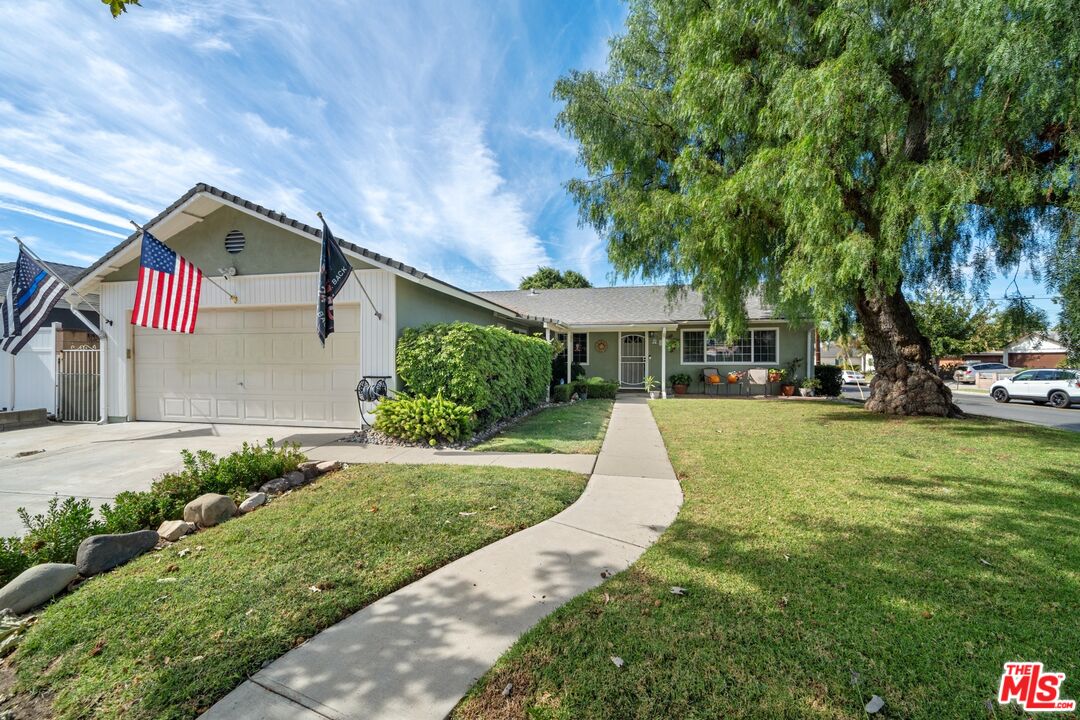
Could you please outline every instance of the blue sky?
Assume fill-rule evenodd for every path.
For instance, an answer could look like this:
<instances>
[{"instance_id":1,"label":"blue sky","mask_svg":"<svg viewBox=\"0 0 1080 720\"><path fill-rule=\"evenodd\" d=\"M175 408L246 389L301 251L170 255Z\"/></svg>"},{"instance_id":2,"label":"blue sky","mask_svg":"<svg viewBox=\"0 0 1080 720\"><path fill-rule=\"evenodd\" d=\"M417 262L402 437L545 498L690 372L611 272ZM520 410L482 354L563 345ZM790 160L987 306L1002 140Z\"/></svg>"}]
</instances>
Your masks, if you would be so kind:
<instances>
[{"instance_id":1,"label":"blue sky","mask_svg":"<svg viewBox=\"0 0 1080 720\"><path fill-rule=\"evenodd\" d=\"M470 289L509 287L541 263L581 270L596 284L608 284L610 271L601 242L592 230L578 227L576 210L562 183L580 173L573 144L554 130L553 83L566 70L604 67L608 37L621 30L626 8L619 0L471 0L402 2L231 0L224 2L147 1L116 21L97 0L30 0L0 4L0 259L14 259L13 233L30 242L46 260L88 265L130 231L127 220L146 221L198 181L207 182L314 225L321 209L338 235ZM1044 297L1047 293L1021 276L1023 292ZM1007 280L992 285L990 297L1003 296ZM1052 302L1037 302L1056 315Z\"/></svg>"}]
</instances>

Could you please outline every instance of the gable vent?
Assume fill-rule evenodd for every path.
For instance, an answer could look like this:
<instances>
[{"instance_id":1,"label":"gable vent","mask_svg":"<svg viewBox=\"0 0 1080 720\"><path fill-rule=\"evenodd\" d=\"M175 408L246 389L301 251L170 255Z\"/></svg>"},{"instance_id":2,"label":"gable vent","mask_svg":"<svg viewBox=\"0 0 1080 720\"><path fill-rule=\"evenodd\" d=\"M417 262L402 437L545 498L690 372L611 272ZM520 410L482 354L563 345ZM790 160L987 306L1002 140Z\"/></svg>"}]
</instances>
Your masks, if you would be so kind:
<instances>
[{"instance_id":1,"label":"gable vent","mask_svg":"<svg viewBox=\"0 0 1080 720\"><path fill-rule=\"evenodd\" d=\"M226 251L232 254L240 253L245 248L245 236L240 230L231 230L225 237L225 241L224 242Z\"/></svg>"}]
</instances>

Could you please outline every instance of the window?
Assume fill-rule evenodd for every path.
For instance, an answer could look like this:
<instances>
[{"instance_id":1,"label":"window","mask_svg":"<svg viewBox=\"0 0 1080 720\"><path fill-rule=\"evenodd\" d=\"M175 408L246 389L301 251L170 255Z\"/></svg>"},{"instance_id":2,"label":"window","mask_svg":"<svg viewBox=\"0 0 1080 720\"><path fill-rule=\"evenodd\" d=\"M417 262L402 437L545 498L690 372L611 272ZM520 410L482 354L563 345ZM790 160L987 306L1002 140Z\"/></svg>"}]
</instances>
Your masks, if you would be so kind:
<instances>
[{"instance_id":1,"label":"window","mask_svg":"<svg viewBox=\"0 0 1080 720\"><path fill-rule=\"evenodd\" d=\"M745 335L728 344L720 339L709 337L704 330L682 331L682 363L687 364L704 364L708 363L725 364L748 364L752 363L767 364L778 364L778 330L774 328L751 330Z\"/></svg>"},{"instance_id":2,"label":"window","mask_svg":"<svg viewBox=\"0 0 1080 720\"><path fill-rule=\"evenodd\" d=\"M1028 371L1019 374L1013 377L1013 382L1020 382L1031 381L1035 379L1036 372L1032 371Z\"/></svg>"},{"instance_id":3,"label":"window","mask_svg":"<svg viewBox=\"0 0 1080 720\"><path fill-rule=\"evenodd\" d=\"M572 363L583 365L588 365L589 345L589 337L588 333L573 333L573 356ZM562 342L566 342L566 334L561 333L556 336ZM565 362L565 352L560 354Z\"/></svg>"}]
</instances>

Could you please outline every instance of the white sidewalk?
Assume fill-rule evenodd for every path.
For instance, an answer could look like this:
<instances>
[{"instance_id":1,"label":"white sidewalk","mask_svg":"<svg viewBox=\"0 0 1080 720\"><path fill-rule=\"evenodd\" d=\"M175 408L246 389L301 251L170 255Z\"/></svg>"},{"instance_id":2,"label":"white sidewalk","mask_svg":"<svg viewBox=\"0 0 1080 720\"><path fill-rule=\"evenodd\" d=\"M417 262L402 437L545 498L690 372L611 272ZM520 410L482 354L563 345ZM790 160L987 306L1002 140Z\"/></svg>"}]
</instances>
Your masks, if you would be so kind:
<instances>
[{"instance_id":1,"label":"white sidewalk","mask_svg":"<svg viewBox=\"0 0 1080 720\"><path fill-rule=\"evenodd\" d=\"M207 720L317 720L321 718L368 720L442 720L477 680L520 635L565 602L602 582L601 572L619 572L635 561L675 518L683 497L650 411L643 397L618 398L603 446L587 488L578 501L557 516L472 553L375 602L276 660L203 714ZM340 446L319 448L329 453Z\"/></svg>"}]
</instances>

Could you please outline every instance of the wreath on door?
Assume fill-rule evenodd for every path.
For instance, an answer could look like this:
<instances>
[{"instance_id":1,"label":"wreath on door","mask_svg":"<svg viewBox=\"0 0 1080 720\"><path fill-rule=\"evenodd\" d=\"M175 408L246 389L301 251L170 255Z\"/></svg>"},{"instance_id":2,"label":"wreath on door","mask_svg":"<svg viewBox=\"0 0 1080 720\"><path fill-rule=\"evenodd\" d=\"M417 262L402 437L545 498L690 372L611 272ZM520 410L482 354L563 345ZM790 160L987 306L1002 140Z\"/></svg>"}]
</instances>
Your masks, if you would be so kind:
<instances>
[{"instance_id":1,"label":"wreath on door","mask_svg":"<svg viewBox=\"0 0 1080 720\"><path fill-rule=\"evenodd\" d=\"M607 341L601 339L596 342L595 345L596 350L601 353L606 352L608 345Z\"/></svg>"}]
</instances>

